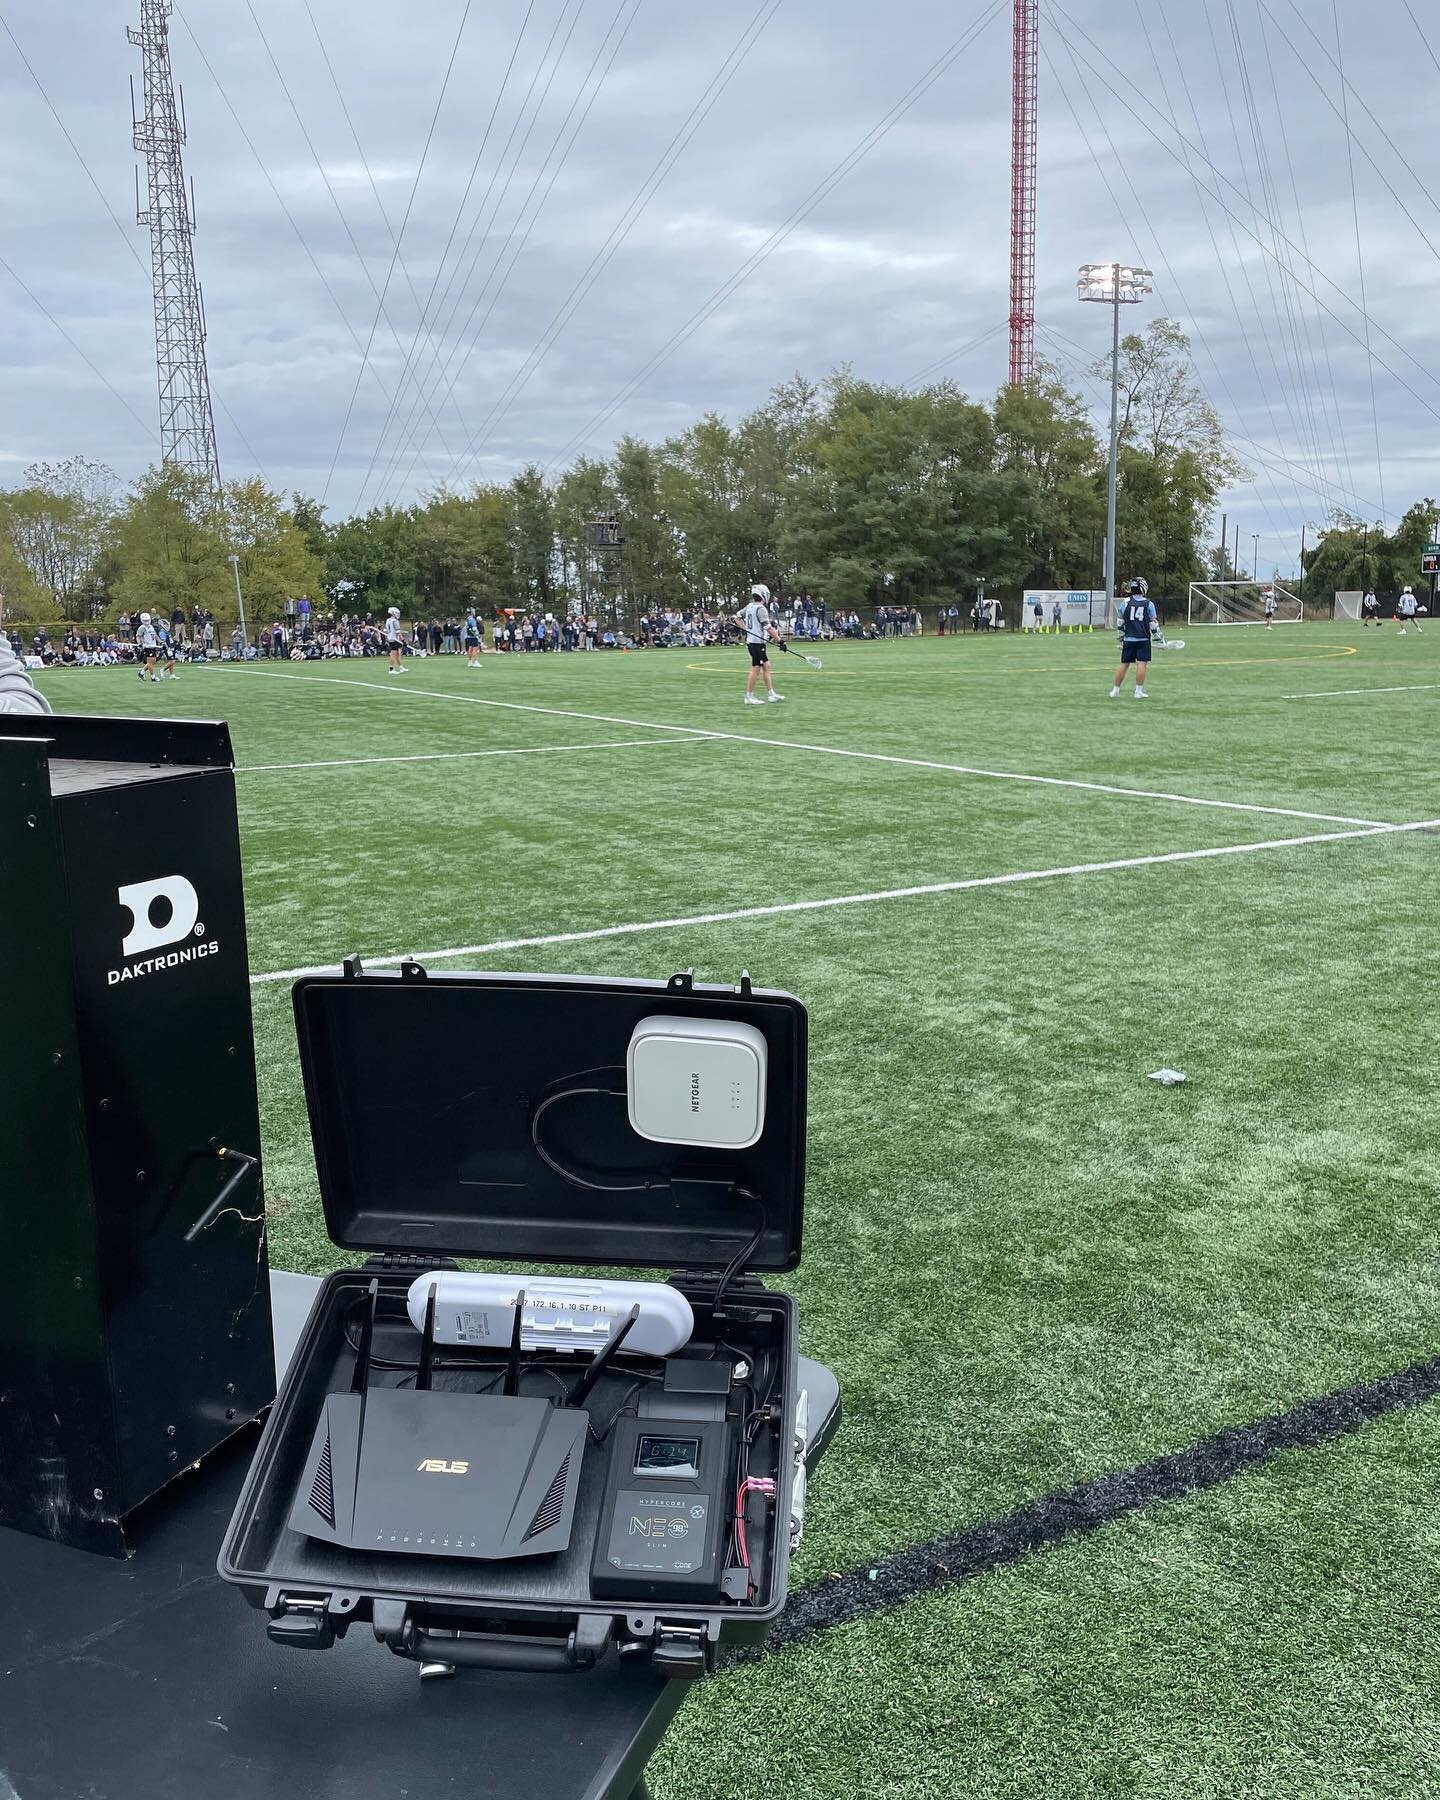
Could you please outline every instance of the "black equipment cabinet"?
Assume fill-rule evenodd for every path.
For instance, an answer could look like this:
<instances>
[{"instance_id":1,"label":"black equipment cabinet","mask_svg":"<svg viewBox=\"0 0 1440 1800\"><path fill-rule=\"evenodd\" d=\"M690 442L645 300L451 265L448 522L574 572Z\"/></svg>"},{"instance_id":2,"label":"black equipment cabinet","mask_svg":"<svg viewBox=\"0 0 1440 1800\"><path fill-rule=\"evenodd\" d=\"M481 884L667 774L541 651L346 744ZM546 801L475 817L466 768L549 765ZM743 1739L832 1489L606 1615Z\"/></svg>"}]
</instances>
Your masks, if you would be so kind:
<instances>
[{"instance_id":1,"label":"black equipment cabinet","mask_svg":"<svg viewBox=\"0 0 1440 1800\"><path fill-rule=\"evenodd\" d=\"M587 1671L618 1646L665 1674L693 1676L712 1666L720 1642L757 1641L783 1609L806 1445L795 1423L799 1398L796 1311L792 1298L758 1279L799 1263L804 1185L807 1019L801 1002L780 991L697 985L685 974L664 983L510 974L429 974L419 965L367 975L352 958L341 974L302 979L293 998L326 1225L333 1241L369 1259L325 1278L280 1390L222 1548L218 1570L268 1616L271 1638L295 1646L329 1647L359 1621L400 1656L496 1669ZM749 1364L754 1450L739 1460L743 1474L775 1484L769 1512L752 1533L749 1593L668 1599L606 1579L603 1598L592 1590L592 1560L603 1529L610 1444L590 1444L583 1453L569 1546L556 1554L485 1563L434 1553L400 1555L322 1540L292 1527L297 1494L312 1493L317 1426L330 1396L350 1390L361 1355L357 1318L375 1284L372 1391L411 1383L420 1338L405 1310L410 1285L426 1270L454 1268L457 1256L485 1262L665 1269L695 1314L688 1355ZM627 1123L623 1064L633 1028L655 1015L742 1023L759 1031L768 1047L765 1129L747 1149L686 1151L640 1138ZM586 1403L592 1420L614 1425L636 1384L634 1367L606 1371ZM536 1112L553 1096L567 1103L549 1110L553 1159L536 1153ZM556 1163L597 1173L605 1186L578 1186ZM730 1463L719 1504L735 1508L738 1476ZM565 1358L561 1393L580 1375L584 1358ZM328 1437L321 1494L333 1505ZM737 1264L720 1300L721 1274Z\"/></svg>"},{"instance_id":2,"label":"black equipment cabinet","mask_svg":"<svg viewBox=\"0 0 1440 1800\"><path fill-rule=\"evenodd\" d=\"M125 1552L125 1516L258 1415L275 1394L256 1085L234 775L228 731L222 725L79 717L8 717L0 721L0 1194L8 1252L0 1261L0 1523L113 1556Z\"/></svg>"}]
</instances>

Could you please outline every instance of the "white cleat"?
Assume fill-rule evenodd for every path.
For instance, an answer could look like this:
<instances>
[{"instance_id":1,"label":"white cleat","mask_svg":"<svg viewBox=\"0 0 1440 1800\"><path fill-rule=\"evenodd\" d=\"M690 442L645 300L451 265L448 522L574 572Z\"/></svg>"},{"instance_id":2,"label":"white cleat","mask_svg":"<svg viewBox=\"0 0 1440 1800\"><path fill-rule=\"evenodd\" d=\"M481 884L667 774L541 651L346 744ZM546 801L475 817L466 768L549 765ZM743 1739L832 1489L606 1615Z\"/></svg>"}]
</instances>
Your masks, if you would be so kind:
<instances>
[{"instance_id":1,"label":"white cleat","mask_svg":"<svg viewBox=\"0 0 1440 1800\"><path fill-rule=\"evenodd\" d=\"M1109 697L1113 699L1121 696L1121 689L1117 686L1112 686L1112 689L1110 690Z\"/></svg>"},{"instance_id":2,"label":"white cleat","mask_svg":"<svg viewBox=\"0 0 1440 1800\"><path fill-rule=\"evenodd\" d=\"M767 703L779 703L784 701L785 697L777 692L771 691L767 697Z\"/></svg>"},{"instance_id":3,"label":"white cleat","mask_svg":"<svg viewBox=\"0 0 1440 1800\"><path fill-rule=\"evenodd\" d=\"M1143 687L1136 687L1134 691L1134 697L1137 699L1142 699L1150 697L1147 690Z\"/></svg>"},{"instance_id":4,"label":"white cleat","mask_svg":"<svg viewBox=\"0 0 1440 1800\"><path fill-rule=\"evenodd\" d=\"M1399 636L1403 636L1407 635L1406 628L1401 627L1398 634Z\"/></svg>"},{"instance_id":5,"label":"white cleat","mask_svg":"<svg viewBox=\"0 0 1440 1800\"><path fill-rule=\"evenodd\" d=\"M758 697L752 694L746 694L744 704L749 705L760 705L765 704Z\"/></svg>"}]
</instances>

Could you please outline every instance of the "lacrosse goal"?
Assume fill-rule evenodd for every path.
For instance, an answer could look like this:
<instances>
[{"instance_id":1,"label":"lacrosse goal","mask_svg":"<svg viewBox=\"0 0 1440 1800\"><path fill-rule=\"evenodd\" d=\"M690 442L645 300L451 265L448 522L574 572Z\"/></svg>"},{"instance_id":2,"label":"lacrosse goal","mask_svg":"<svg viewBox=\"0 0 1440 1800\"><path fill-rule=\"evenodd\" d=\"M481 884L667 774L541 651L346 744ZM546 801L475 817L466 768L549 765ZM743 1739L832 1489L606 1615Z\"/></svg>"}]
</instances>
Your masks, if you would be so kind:
<instances>
[{"instance_id":1,"label":"lacrosse goal","mask_svg":"<svg viewBox=\"0 0 1440 1800\"><path fill-rule=\"evenodd\" d=\"M1190 583L1187 622L1192 625L1207 624L1265 624L1267 598L1273 594L1275 605L1272 621L1277 624L1302 622L1304 605L1297 595L1280 584L1249 581L1211 581Z\"/></svg>"}]
</instances>

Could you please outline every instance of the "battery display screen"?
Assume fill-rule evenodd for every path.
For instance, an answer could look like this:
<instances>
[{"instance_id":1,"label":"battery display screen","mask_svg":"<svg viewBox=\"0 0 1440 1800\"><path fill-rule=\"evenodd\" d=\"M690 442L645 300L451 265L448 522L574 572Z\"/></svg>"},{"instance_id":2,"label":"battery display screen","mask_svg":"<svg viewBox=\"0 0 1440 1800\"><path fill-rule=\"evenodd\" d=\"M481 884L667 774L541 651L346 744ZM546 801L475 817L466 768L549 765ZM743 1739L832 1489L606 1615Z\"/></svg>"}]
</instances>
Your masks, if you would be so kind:
<instances>
[{"instance_id":1,"label":"battery display screen","mask_svg":"<svg viewBox=\"0 0 1440 1800\"><path fill-rule=\"evenodd\" d=\"M633 1468L635 1475L662 1476L674 1478L699 1479L700 1439L691 1437L672 1437L642 1434L638 1437Z\"/></svg>"}]
</instances>

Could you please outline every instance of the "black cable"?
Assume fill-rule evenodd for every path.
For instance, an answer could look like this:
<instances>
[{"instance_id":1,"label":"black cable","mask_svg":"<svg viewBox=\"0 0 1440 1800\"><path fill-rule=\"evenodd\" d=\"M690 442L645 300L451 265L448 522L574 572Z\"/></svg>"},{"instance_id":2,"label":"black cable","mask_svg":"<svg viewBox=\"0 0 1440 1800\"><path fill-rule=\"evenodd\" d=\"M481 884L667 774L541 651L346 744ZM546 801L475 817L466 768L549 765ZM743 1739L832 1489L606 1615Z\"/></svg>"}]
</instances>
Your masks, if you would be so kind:
<instances>
[{"instance_id":1,"label":"black cable","mask_svg":"<svg viewBox=\"0 0 1440 1800\"><path fill-rule=\"evenodd\" d=\"M570 1087L548 1097L537 1106L531 1117L531 1141L536 1153L550 1170L572 1185L594 1192L635 1192L667 1189L671 1184L669 1179L647 1179L630 1182L617 1182L592 1179L564 1166L545 1148L540 1138L540 1120L550 1107L564 1100L587 1095L605 1095L625 1099L626 1090L594 1086Z\"/></svg>"},{"instance_id":2,"label":"black cable","mask_svg":"<svg viewBox=\"0 0 1440 1800\"><path fill-rule=\"evenodd\" d=\"M751 1237L737 1252L723 1272L717 1286L712 1309L717 1313L721 1310L726 1290L739 1271L744 1267L760 1245L768 1225L768 1219L765 1207L759 1196L749 1190L736 1188L737 1196L751 1201L757 1209L757 1222Z\"/></svg>"}]
</instances>

